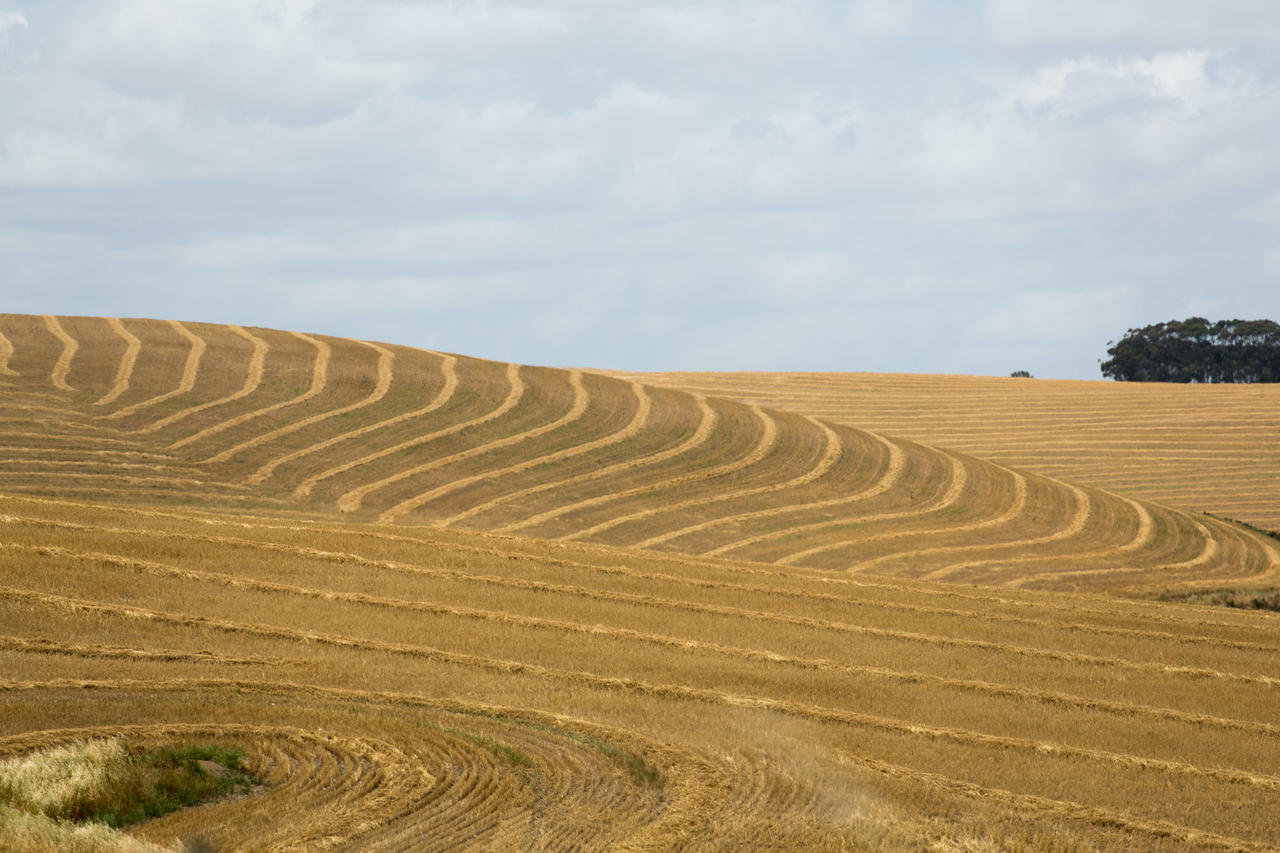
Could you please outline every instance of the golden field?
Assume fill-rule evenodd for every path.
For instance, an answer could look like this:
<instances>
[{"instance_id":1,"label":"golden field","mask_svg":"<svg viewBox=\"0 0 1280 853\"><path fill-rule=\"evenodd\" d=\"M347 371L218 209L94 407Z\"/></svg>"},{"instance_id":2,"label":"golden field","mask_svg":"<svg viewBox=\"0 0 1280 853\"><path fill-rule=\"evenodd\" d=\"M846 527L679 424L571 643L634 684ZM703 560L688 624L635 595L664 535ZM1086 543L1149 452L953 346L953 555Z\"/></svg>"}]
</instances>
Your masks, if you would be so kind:
<instances>
[{"instance_id":1,"label":"golden field","mask_svg":"<svg viewBox=\"0 0 1280 853\"><path fill-rule=\"evenodd\" d=\"M578 371L509 365L388 345L269 330L161 321L3 315L0 319L0 657L0 758L108 734L139 744L205 741L239 746L268 785L252 796L174 813L131 830L141 840L203 837L219 849L1054 849L1277 849L1280 839L1280 623L1277 615L1149 601L1151 593L1228 586L1275 587L1280 543L1237 524L901 437L902 432L815 417L812 412Z\"/></svg>"},{"instance_id":2,"label":"golden field","mask_svg":"<svg viewBox=\"0 0 1280 853\"><path fill-rule=\"evenodd\" d=\"M1023 469L1168 505L1238 519L1269 530L1280 530L1280 392L1275 385L1196 385L966 376L851 373L670 373L662 374L622 374L650 384L680 388L782 408L969 453Z\"/></svg>"}]
</instances>

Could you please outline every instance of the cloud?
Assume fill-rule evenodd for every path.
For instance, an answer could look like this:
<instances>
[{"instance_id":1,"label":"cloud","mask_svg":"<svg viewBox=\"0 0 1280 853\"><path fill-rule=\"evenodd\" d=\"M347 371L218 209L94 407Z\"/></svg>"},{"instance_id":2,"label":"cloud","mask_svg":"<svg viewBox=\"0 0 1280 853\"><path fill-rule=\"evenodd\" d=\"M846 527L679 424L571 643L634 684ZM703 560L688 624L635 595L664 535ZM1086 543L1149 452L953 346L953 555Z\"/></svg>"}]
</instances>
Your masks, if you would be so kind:
<instances>
[{"instance_id":1,"label":"cloud","mask_svg":"<svg viewBox=\"0 0 1280 853\"><path fill-rule=\"evenodd\" d=\"M0 46L5 45L18 29L27 29L29 25L27 18L20 12L0 10Z\"/></svg>"},{"instance_id":2,"label":"cloud","mask_svg":"<svg viewBox=\"0 0 1280 853\"><path fill-rule=\"evenodd\" d=\"M1063 44L1168 46L1175 45L1217 46L1229 43L1273 41L1280 37L1280 21L1270 0L1218 0L1212 4L1195 0L1078 0L1069 4L1050 0L986 0L984 17L989 30L996 39L1017 44Z\"/></svg>"},{"instance_id":3,"label":"cloud","mask_svg":"<svg viewBox=\"0 0 1280 853\"><path fill-rule=\"evenodd\" d=\"M285 0L200 0L174 7L120 0L90 6L51 0L0 12L0 181L12 203L0 209L7 303L18 309L214 318L382 338L531 362L650 367L834 367L1094 375L1095 347L1054 332L1054 317L1100 326L1100 316L1128 310L1123 325L1181 310L1212 280L1225 313L1264 303L1275 276L1266 265L1280 238L1280 75L1257 4L1229 4L1220 19L1191 4L1086 4L1080 22L1054 4L925 7L912 1L607 4L556 2L422 4L384 0L359 7Z\"/></svg>"},{"instance_id":4,"label":"cloud","mask_svg":"<svg viewBox=\"0 0 1280 853\"><path fill-rule=\"evenodd\" d=\"M1060 344L1082 339L1091 340L1116 333L1117 324L1130 315L1137 300L1137 294L1132 286L1120 285L1101 289L1030 291L1013 296L1009 302L983 315L972 327L972 336L1005 345L1035 345Z\"/></svg>"}]
</instances>

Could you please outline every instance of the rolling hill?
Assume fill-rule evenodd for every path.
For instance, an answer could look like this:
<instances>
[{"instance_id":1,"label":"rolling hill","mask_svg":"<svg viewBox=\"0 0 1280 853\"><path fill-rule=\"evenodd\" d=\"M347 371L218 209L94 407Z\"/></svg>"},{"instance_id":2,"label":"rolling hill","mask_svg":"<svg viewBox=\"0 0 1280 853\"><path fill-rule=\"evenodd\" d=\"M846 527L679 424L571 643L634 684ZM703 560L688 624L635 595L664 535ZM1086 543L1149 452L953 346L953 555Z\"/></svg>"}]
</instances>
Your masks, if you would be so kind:
<instances>
[{"instance_id":1,"label":"rolling hill","mask_svg":"<svg viewBox=\"0 0 1280 853\"><path fill-rule=\"evenodd\" d=\"M1023 379L999 377L857 373L746 373L617 374L633 380L800 412L835 423L849 424L972 454L1018 468L1196 512L1209 512L1280 532L1280 388L1275 385L1216 385Z\"/></svg>"},{"instance_id":2,"label":"rolling hill","mask_svg":"<svg viewBox=\"0 0 1280 853\"><path fill-rule=\"evenodd\" d=\"M804 413L620 379L588 371L530 367L359 341L268 330L167 321L0 316L1 363L8 414L0 420L0 490L21 494L125 500L340 516L375 523L425 524L855 572L1044 587L1136 590L1190 586L1270 584L1280 571L1278 543L1236 524L1138 500Z\"/></svg>"},{"instance_id":3,"label":"rolling hill","mask_svg":"<svg viewBox=\"0 0 1280 853\"><path fill-rule=\"evenodd\" d=\"M248 796L175 812L130 830L140 845L198 838L215 849L984 850L1277 850L1280 837L1280 615L1143 599L1156 591L1277 584L1280 542L1238 524L1064 480L811 412L581 370L540 368L303 333L156 320L0 315L0 760L94 737L118 737L134 748L203 742L239 747L264 786ZM0 847L17 837L0 807Z\"/></svg>"}]
</instances>

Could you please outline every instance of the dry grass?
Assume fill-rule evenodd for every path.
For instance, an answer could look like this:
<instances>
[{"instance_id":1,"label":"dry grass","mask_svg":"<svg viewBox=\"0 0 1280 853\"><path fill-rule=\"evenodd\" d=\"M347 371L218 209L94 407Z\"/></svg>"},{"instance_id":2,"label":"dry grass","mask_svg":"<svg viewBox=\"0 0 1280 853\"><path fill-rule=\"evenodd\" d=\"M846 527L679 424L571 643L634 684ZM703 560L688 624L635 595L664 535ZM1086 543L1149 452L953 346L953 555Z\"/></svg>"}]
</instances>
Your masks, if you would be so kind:
<instances>
[{"instance_id":1,"label":"dry grass","mask_svg":"<svg viewBox=\"0 0 1280 853\"><path fill-rule=\"evenodd\" d=\"M307 335L194 324L5 315L0 320L18 376L5 393L32 415L0 423L0 441L14 453L0 468L0 487L12 492L194 505L347 513L361 520L431 523L802 566L1016 585L1143 591L1230 585L1266 586L1280 569L1276 543L1239 525L1173 513L1124 497L801 414L645 387L595 374L511 365Z\"/></svg>"},{"instance_id":2,"label":"dry grass","mask_svg":"<svg viewBox=\"0 0 1280 853\"><path fill-rule=\"evenodd\" d=\"M666 374L619 374L635 381L686 389L809 414L834 422L869 428L964 452L1036 472L1190 510L1214 512L1280 531L1280 390L1274 385L1190 385L1022 379L995 377L849 373L670 373Z\"/></svg>"},{"instance_id":3,"label":"dry grass","mask_svg":"<svg viewBox=\"0 0 1280 853\"><path fill-rule=\"evenodd\" d=\"M75 741L125 737L131 745L215 742L240 749L269 787L249 797L170 814L132 831L147 843L206 835L215 847L269 849L1125 849L1277 849L1280 839L1280 625L1277 614L1126 598L1275 588L1280 543L1253 528L917 442L871 418L863 424L576 371L528 367L333 338L189 323L0 315L0 535L0 760ZM0 846L48 844L10 819Z\"/></svg>"},{"instance_id":4,"label":"dry grass","mask_svg":"<svg viewBox=\"0 0 1280 853\"><path fill-rule=\"evenodd\" d=\"M1278 843L1280 640L1272 614L882 579L834 578L819 572L439 530L214 515L8 497L1 502L0 608L11 639L0 646L8 679L0 686L0 755L77 737L123 736L133 741L213 740L240 748L272 788L249 799L162 818L139 832L158 841L201 833L220 844L375 849L400 846L589 847L755 846L771 840L800 849L915 848L967 839L1000 847L1265 849Z\"/></svg>"},{"instance_id":5,"label":"dry grass","mask_svg":"<svg viewBox=\"0 0 1280 853\"><path fill-rule=\"evenodd\" d=\"M56 819L68 818L86 810L87 805L110 796L114 788L129 771L129 756L119 739L95 739L50 748L30 754L0 762L0 801L12 807Z\"/></svg>"}]
</instances>

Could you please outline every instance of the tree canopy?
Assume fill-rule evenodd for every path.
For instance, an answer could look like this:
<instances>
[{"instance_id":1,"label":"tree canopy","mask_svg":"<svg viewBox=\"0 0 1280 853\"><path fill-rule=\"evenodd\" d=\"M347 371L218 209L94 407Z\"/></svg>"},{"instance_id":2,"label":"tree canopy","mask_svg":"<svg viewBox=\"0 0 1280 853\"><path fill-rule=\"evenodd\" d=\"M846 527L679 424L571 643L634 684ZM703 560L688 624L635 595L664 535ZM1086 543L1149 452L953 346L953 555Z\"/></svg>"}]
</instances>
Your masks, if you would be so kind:
<instances>
[{"instance_id":1,"label":"tree canopy","mask_svg":"<svg viewBox=\"0 0 1280 853\"><path fill-rule=\"evenodd\" d=\"M1280 382L1280 324L1269 320L1225 320L1212 323L1202 317L1192 317L1182 321L1173 320L1129 330L1119 342L1109 342L1107 353L1111 358L1100 365L1103 376L1123 381L1153 381L1195 383L1241 383Z\"/></svg>"}]
</instances>

